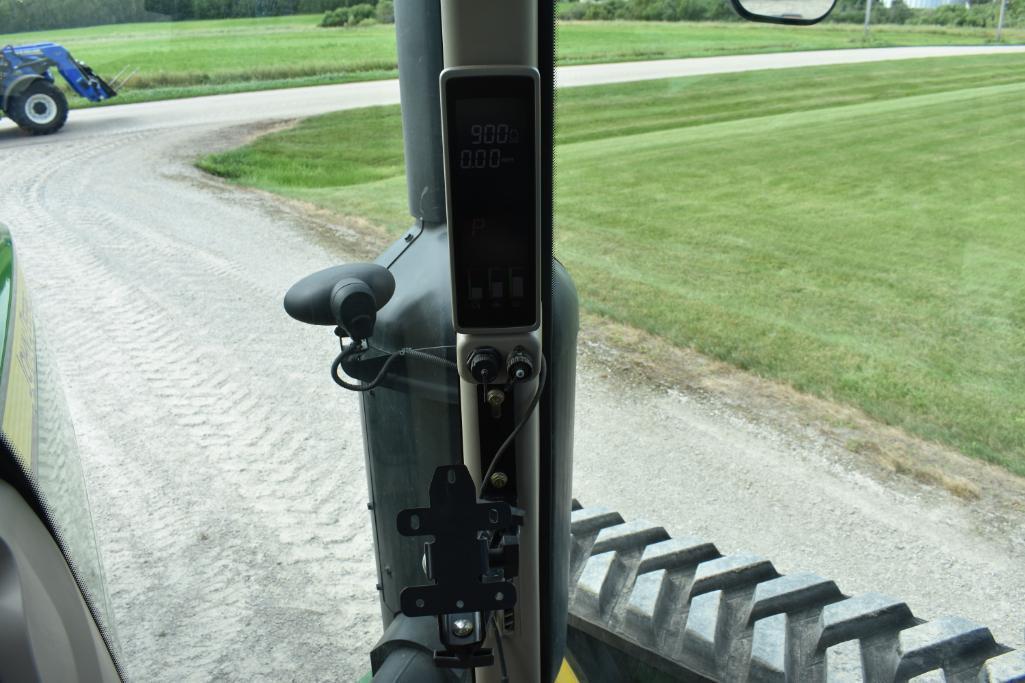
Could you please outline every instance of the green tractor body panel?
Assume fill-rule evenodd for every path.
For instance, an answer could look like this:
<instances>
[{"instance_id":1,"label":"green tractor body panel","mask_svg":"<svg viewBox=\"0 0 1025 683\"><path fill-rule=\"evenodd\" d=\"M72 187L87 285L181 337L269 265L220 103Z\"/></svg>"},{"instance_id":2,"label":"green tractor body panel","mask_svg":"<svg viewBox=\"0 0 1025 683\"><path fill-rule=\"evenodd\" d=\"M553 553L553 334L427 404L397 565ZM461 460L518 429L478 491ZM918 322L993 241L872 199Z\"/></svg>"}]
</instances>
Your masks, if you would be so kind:
<instances>
[{"instance_id":1,"label":"green tractor body panel","mask_svg":"<svg viewBox=\"0 0 1025 683\"><path fill-rule=\"evenodd\" d=\"M91 513L74 433L56 367L37 338L30 300L8 228L0 224L0 433L0 577L0 603L12 607L0 612L0 631L5 634L0 646L0 680L83 680L116 681L122 679L116 660L116 645L103 570L93 528Z\"/></svg>"},{"instance_id":2,"label":"green tractor body panel","mask_svg":"<svg viewBox=\"0 0 1025 683\"><path fill-rule=\"evenodd\" d=\"M8 229L0 224L0 313L2 320L0 327L0 418L0 430L21 461L23 468L34 473L38 472L35 459L36 443L36 418L37 386L35 336L27 295L15 269L13 243Z\"/></svg>"},{"instance_id":3,"label":"green tractor body panel","mask_svg":"<svg viewBox=\"0 0 1025 683\"><path fill-rule=\"evenodd\" d=\"M4 225L0 223L0 366L5 376L8 363L7 342L9 336L11 304L13 285L13 245L9 231ZM2 407L6 397L0 396L0 414L2 414Z\"/></svg>"}]
</instances>

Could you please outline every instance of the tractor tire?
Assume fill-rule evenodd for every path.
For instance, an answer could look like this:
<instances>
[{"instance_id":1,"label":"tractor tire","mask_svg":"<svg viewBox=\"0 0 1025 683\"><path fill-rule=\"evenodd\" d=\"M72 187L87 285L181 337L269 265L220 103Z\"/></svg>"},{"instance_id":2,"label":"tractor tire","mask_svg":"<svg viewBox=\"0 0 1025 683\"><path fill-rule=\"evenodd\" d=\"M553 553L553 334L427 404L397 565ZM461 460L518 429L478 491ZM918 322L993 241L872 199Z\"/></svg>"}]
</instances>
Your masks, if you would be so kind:
<instances>
[{"instance_id":1,"label":"tractor tire","mask_svg":"<svg viewBox=\"0 0 1025 683\"><path fill-rule=\"evenodd\" d=\"M928 680L982 683L1025 682L1025 653L997 643L988 628L956 616L927 621L914 616L905 602L876 593L845 596L834 582L805 572L781 576L767 559L746 554L722 555L712 543L694 538L671 538L663 527L640 520L627 522L617 513L604 508L582 508L572 512L570 607L567 659L580 680L589 683L605 683L625 681L820 682L897 683Z\"/></svg>"},{"instance_id":2,"label":"tractor tire","mask_svg":"<svg viewBox=\"0 0 1025 683\"><path fill-rule=\"evenodd\" d=\"M65 124L68 114L68 102L63 92L53 84L41 79L33 82L10 99L6 113L20 128L33 135L45 135L57 132Z\"/></svg>"}]
</instances>

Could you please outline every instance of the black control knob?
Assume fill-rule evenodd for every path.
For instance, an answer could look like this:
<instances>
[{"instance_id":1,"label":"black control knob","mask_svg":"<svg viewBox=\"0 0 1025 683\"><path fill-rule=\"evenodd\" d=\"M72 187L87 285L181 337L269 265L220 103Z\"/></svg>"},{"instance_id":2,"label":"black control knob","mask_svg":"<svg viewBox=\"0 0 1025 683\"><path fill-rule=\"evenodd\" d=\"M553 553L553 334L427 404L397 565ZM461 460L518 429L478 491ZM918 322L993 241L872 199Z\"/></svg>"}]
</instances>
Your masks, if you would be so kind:
<instances>
[{"instance_id":1,"label":"black control knob","mask_svg":"<svg viewBox=\"0 0 1025 683\"><path fill-rule=\"evenodd\" d=\"M522 382L531 378L534 373L534 361L532 357L526 350L521 347L517 347L509 356L507 360L507 370L510 380L514 382Z\"/></svg>"},{"instance_id":2,"label":"black control knob","mask_svg":"<svg viewBox=\"0 0 1025 683\"><path fill-rule=\"evenodd\" d=\"M496 349L489 347L483 347L475 350L471 353L467 363L471 375L478 383L485 384L496 383L501 366L502 358Z\"/></svg>"}]
</instances>

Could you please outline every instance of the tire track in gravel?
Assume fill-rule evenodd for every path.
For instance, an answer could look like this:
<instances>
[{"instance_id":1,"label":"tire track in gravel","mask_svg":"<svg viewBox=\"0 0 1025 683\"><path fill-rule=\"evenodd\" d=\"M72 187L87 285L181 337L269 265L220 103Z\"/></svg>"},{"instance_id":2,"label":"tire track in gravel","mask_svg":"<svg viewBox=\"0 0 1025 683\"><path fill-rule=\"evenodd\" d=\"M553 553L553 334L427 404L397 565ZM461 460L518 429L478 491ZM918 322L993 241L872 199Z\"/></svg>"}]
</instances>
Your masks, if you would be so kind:
<instances>
[{"instance_id":1,"label":"tire track in gravel","mask_svg":"<svg viewBox=\"0 0 1025 683\"><path fill-rule=\"evenodd\" d=\"M56 164L48 153L22 176L34 180L11 189L21 198L19 209L6 214L36 300L42 335L55 328L66 333L53 340L74 395L73 408L92 429L82 434L83 450L101 464L90 475L100 526L114 527L105 546L114 606L130 674L141 681L216 677L292 679L357 678L367 666L366 654L377 629L357 414L335 408L338 395L325 377L331 339L288 324L280 310L281 284L258 280L221 256L201 250L178 234L190 220L164 205L145 212L152 221L136 220L95 203L98 166L74 171L84 159L132 156L132 137L80 146ZM296 351L305 348L317 371L296 372ZM53 206L83 205L72 224ZM318 268L327 255L305 252ZM290 376L289 387L278 384L281 376Z\"/></svg>"}]
</instances>

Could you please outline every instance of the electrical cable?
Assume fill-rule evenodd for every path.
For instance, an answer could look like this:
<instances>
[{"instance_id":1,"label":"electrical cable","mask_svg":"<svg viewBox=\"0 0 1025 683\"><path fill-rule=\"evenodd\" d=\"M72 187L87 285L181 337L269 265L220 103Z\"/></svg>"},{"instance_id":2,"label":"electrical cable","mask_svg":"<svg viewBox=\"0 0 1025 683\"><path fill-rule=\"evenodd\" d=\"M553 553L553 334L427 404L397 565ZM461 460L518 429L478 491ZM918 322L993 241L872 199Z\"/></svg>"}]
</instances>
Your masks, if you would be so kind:
<instances>
[{"instance_id":1,"label":"electrical cable","mask_svg":"<svg viewBox=\"0 0 1025 683\"><path fill-rule=\"evenodd\" d=\"M370 383L354 384L346 381L338 374L342 364L349 356L361 351L358 344L354 342L342 350L332 363L331 370L331 375L336 384L350 391L363 392L376 388L383 380L392 364L400 357L411 357L447 367L457 368L455 363L447 359L412 348L403 348L391 353L374 379Z\"/></svg>"},{"instance_id":2,"label":"electrical cable","mask_svg":"<svg viewBox=\"0 0 1025 683\"><path fill-rule=\"evenodd\" d=\"M509 683L507 667L504 654L503 635L500 630L494 612L490 614L490 620L495 633L495 638L498 652L498 656L500 668L500 683Z\"/></svg>"},{"instance_id":3,"label":"electrical cable","mask_svg":"<svg viewBox=\"0 0 1025 683\"><path fill-rule=\"evenodd\" d=\"M407 348L399 350L399 353L439 365L458 370L458 365L454 362L436 355L423 352L422 349Z\"/></svg>"},{"instance_id":4,"label":"electrical cable","mask_svg":"<svg viewBox=\"0 0 1025 683\"><path fill-rule=\"evenodd\" d=\"M367 348L377 351L381 353L390 354L398 353L418 358L447 367L458 370L458 365L453 361L435 354L426 352L440 350L455 349L455 345L447 345L428 347L404 347L397 351L389 351L376 346L366 340Z\"/></svg>"},{"instance_id":5,"label":"electrical cable","mask_svg":"<svg viewBox=\"0 0 1025 683\"><path fill-rule=\"evenodd\" d=\"M458 368L457 364L447 359L416 349L406 347L391 353L374 379L368 383L356 384L345 381L339 374L342 363L351 355L361 350L357 343L353 342L342 350L332 363L331 375L336 384L350 391L363 392L376 388L384 379L392 364L400 357L412 357L446 367ZM479 497L483 497L487 484L503 456L537 408L547 380L547 367L545 359L541 354L537 388L524 414L514 428L496 451L481 482ZM436 349L451 347L430 347ZM380 349L374 349L386 353Z\"/></svg>"},{"instance_id":6,"label":"electrical cable","mask_svg":"<svg viewBox=\"0 0 1025 683\"><path fill-rule=\"evenodd\" d=\"M340 386L351 391L363 392L376 388L383 380L392 364L400 357L411 357L447 367L458 368L457 364L447 359L425 352L427 350L452 348L442 346L425 349L402 348L390 354L373 380L369 383L353 384L346 381L338 374L342 364L349 356L361 351L360 344L354 341L342 350L332 363L331 370L332 379ZM537 388L524 414L494 455L482 481L480 497L483 497L484 488L506 451L529 420L539 404L547 378L547 367L543 354L540 359L540 365ZM503 636L499 628L494 611L489 617L494 630L500 669L500 683L509 683L507 666L505 658ZM383 353L389 353L379 348L371 347L368 342L368 347Z\"/></svg>"},{"instance_id":7,"label":"electrical cable","mask_svg":"<svg viewBox=\"0 0 1025 683\"><path fill-rule=\"evenodd\" d=\"M438 345L440 346L424 347L415 347L413 350L424 352L440 350L456 349L456 345ZM366 342L368 348L384 353L391 353L385 349L378 347L371 343L369 339ZM412 347L404 347L408 349Z\"/></svg>"},{"instance_id":8,"label":"electrical cable","mask_svg":"<svg viewBox=\"0 0 1025 683\"><path fill-rule=\"evenodd\" d=\"M547 368L543 353L540 358L540 365L537 388L531 401L519 422L498 449L492 459L482 479L478 497L483 498L485 489L501 458L515 439L518 434L529 420L539 403L546 382Z\"/></svg>"}]
</instances>

